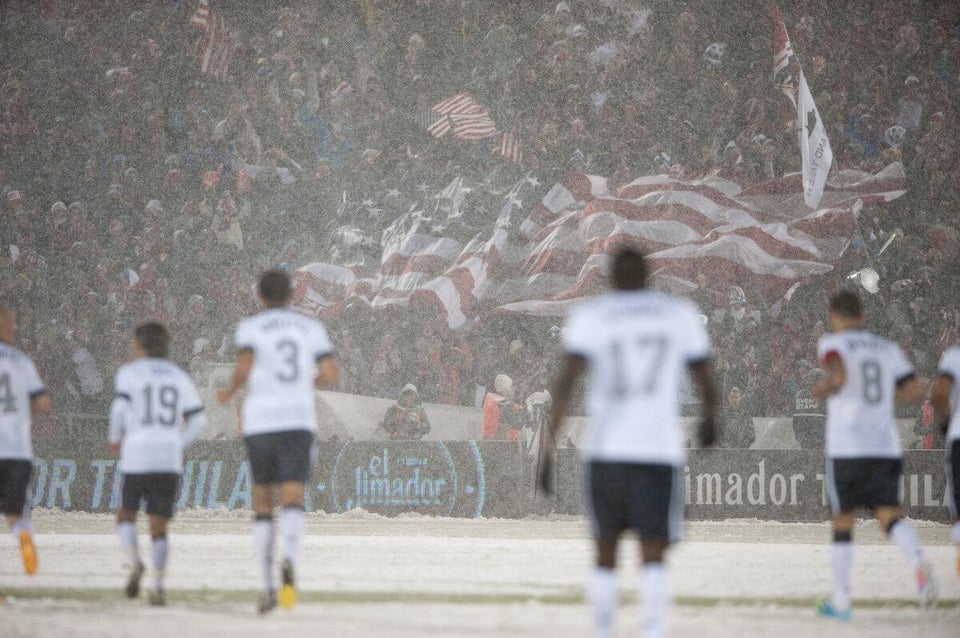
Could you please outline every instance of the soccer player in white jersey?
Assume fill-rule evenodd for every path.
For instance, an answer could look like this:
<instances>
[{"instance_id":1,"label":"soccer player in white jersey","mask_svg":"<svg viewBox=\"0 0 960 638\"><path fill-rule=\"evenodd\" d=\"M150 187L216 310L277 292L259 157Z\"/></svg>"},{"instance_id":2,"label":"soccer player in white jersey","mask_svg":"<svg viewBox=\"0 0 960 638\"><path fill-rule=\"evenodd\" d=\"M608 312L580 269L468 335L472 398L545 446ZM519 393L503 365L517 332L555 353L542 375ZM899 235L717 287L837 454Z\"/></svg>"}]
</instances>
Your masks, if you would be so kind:
<instances>
[{"instance_id":1,"label":"soccer player in white jersey","mask_svg":"<svg viewBox=\"0 0 960 638\"><path fill-rule=\"evenodd\" d=\"M664 559L668 546L679 539L683 519L682 466L685 458L684 435L680 422L679 397L682 375L689 373L701 391L706 414L698 430L703 445L712 445L716 437L714 423L717 399L709 364L710 342L697 309L689 300L645 289L645 267L641 253L621 247L612 258L611 279L614 290L582 304L569 314L564 332L565 357L556 384L549 420L544 460L541 465L540 484L546 492L552 491L553 450L578 377L588 371L588 428L581 440L586 505L596 545L596 565L588 584L588 598L592 608L595 637L612 637L618 597L616 590L616 552L619 538L624 531L635 530L640 538L642 567L639 579L643 636L655 638L664 635L670 600Z\"/></svg>"},{"instance_id":2,"label":"soccer player in white jersey","mask_svg":"<svg viewBox=\"0 0 960 638\"><path fill-rule=\"evenodd\" d=\"M935 420L941 424L941 428L945 435L945 445L947 457L945 465L948 495L948 505L952 526L951 541L958 546L957 564L956 565L958 576L960 576L960 411L956 408L960 402L960 346L952 346L943 353L938 368L938 376L931 389L931 398Z\"/></svg>"},{"instance_id":3,"label":"soccer player in white jersey","mask_svg":"<svg viewBox=\"0 0 960 638\"><path fill-rule=\"evenodd\" d=\"M0 513L5 516L12 532L20 544L25 573L32 575L36 573L38 560L34 543L32 526L28 514L28 494L33 468L33 455L31 431L32 417L37 414L48 412L51 406L49 395L31 359L13 345L16 331L16 312L11 308L0 303Z\"/></svg>"},{"instance_id":4,"label":"soccer player in white jersey","mask_svg":"<svg viewBox=\"0 0 960 638\"><path fill-rule=\"evenodd\" d=\"M150 605L165 605L164 580L168 554L167 527L172 516L183 473L183 450L198 438L207 421L197 390L187 373L168 359L170 335L164 326L155 322L146 322L134 328L132 344L133 359L119 368L115 378L115 391L110 413L108 442L111 453L120 455L118 466L122 476L121 505L117 512L117 532L121 548L132 566L125 591L128 598L137 598L144 567L137 548L136 520L141 501L145 501L149 524L154 583L148 594Z\"/></svg>"},{"instance_id":5,"label":"soccer player in white jersey","mask_svg":"<svg viewBox=\"0 0 960 638\"><path fill-rule=\"evenodd\" d=\"M860 300L853 292L839 292L829 301L829 317L833 332L820 337L817 354L826 375L810 389L816 400L826 399L826 491L832 514L833 539L831 555L835 591L830 599L819 601L817 606L821 615L846 620L851 616L850 576L853 562L852 534L858 506L870 509L884 532L894 541L915 569L920 603L926 606L936 599L936 586L913 526L900 518L898 485L902 470L902 454L894 410L894 402L918 402L924 397L925 388L896 344L863 329L864 317Z\"/></svg>"},{"instance_id":6,"label":"soccer player in white jersey","mask_svg":"<svg viewBox=\"0 0 960 638\"><path fill-rule=\"evenodd\" d=\"M276 606L278 599L273 577L274 528L273 524L274 488L279 486L280 530L283 541L282 581L278 602L287 609L296 599L294 577L299 545L305 529L304 502L304 485L310 473L310 451L317 428L314 389L334 385L339 379L340 373L327 332L320 322L286 308L291 292L290 278L283 271L272 270L264 273L259 280L258 295L265 310L240 322L236 330L237 361L229 387L218 390L218 399L225 404L243 387L248 386L242 410L242 429L253 479L252 494L254 517L253 535L264 584L257 606L261 614Z\"/></svg>"}]
</instances>

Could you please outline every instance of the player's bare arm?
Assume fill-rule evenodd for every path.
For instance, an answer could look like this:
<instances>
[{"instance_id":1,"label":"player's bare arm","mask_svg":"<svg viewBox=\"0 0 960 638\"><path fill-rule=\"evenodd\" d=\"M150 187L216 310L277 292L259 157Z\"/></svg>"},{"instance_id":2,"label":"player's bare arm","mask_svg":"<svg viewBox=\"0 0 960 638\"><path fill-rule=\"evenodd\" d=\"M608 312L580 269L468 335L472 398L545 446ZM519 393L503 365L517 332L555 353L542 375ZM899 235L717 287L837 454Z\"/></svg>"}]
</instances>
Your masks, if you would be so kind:
<instances>
[{"instance_id":1,"label":"player's bare arm","mask_svg":"<svg viewBox=\"0 0 960 638\"><path fill-rule=\"evenodd\" d=\"M894 397L896 402L901 403L923 403L929 383L913 375L911 375L896 382Z\"/></svg>"},{"instance_id":2,"label":"player's bare arm","mask_svg":"<svg viewBox=\"0 0 960 638\"><path fill-rule=\"evenodd\" d=\"M234 372L230 384L227 388L222 388L217 391L217 399L221 404L225 404L233 398L239 390L245 386L253 366L254 358L254 353L252 349L245 348L238 351Z\"/></svg>"},{"instance_id":3,"label":"player's bare arm","mask_svg":"<svg viewBox=\"0 0 960 638\"><path fill-rule=\"evenodd\" d=\"M944 374L940 374L937 379L933 382L930 396L934 414L934 421L939 424L942 432L946 433L950 417L950 410L949 399L953 383L953 379L950 375Z\"/></svg>"},{"instance_id":4,"label":"player's bare arm","mask_svg":"<svg viewBox=\"0 0 960 638\"><path fill-rule=\"evenodd\" d=\"M587 361L584 357L576 355L566 355L553 391L553 400L550 409L545 437L545 445L538 478L538 483L545 493L552 493L553 489L552 480L552 463L557 437L562 427L564 418L572 400L574 388L578 379L587 369Z\"/></svg>"},{"instance_id":5,"label":"player's bare arm","mask_svg":"<svg viewBox=\"0 0 960 638\"><path fill-rule=\"evenodd\" d=\"M30 398L30 407L31 415L34 416L47 413L51 410L51 402L49 394L45 392Z\"/></svg>"},{"instance_id":6,"label":"player's bare arm","mask_svg":"<svg viewBox=\"0 0 960 638\"><path fill-rule=\"evenodd\" d=\"M829 352L825 358L824 367L826 375L812 387L810 391L813 398L817 400L823 400L835 394L841 390L846 382L846 370L842 359L837 352Z\"/></svg>"},{"instance_id":7,"label":"player's bare arm","mask_svg":"<svg viewBox=\"0 0 960 638\"><path fill-rule=\"evenodd\" d=\"M698 434L701 444L706 447L712 446L715 442L717 437L716 426L716 418L718 397L710 366L709 359L693 362L688 366L691 377L695 384L699 388L705 412L698 429Z\"/></svg>"},{"instance_id":8,"label":"player's bare arm","mask_svg":"<svg viewBox=\"0 0 960 638\"><path fill-rule=\"evenodd\" d=\"M566 355L554 389L553 400L548 418L547 445L552 449L563 424L563 420L568 410L573 397L573 391L577 381L587 368L587 362L585 358L577 355Z\"/></svg>"},{"instance_id":9,"label":"player's bare arm","mask_svg":"<svg viewBox=\"0 0 960 638\"><path fill-rule=\"evenodd\" d=\"M315 387L319 389L335 385L340 380L340 369L335 359L332 355L327 355L320 358L318 361L319 370L314 382Z\"/></svg>"}]
</instances>

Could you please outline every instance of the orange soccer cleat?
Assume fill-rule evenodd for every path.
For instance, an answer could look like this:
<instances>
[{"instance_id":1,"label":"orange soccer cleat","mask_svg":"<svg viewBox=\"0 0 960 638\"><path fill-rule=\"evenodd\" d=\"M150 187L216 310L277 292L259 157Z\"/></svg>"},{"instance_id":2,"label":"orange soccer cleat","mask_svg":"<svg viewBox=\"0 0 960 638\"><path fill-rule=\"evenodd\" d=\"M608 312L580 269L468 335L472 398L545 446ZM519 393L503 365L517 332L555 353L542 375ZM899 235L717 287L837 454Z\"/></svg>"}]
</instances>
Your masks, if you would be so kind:
<instances>
[{"instance_id":1,"label":"orange soccer cleat","mask_svg":"<svg viewBox=\"0 0 960 638\"><path fill-rule=\"evenodd\" d=\"M31 534L26 530L20 530L19 537L21 548L21 553L25 572L29 575L33 575L37 572L38 561L36 551Z\"/></svg>"}]
</instances>

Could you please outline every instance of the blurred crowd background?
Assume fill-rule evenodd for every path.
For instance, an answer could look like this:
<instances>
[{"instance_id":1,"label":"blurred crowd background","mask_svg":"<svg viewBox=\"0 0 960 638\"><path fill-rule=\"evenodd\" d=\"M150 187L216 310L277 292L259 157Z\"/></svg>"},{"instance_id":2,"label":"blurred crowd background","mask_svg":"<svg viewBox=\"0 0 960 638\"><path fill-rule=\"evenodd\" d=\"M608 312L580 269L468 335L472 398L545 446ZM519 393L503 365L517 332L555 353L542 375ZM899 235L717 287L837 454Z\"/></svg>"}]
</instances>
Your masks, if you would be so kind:
<instances>
[{"instance_id":1,"label":"blurred crowd background","mask_svg":"<svg viewBox=\"0 0 960 638\"><path fill-rule=\"evenodd\" d=\"M168 323L175 336L174 358L204 383L208 364L232 360L232 331L239 318L257 309L252 285L263 268L379 258L381 234L413 204L459 177L474 188L460 231L467 238L497 218L505 191L528 174L547 187L571 170L623 179L671 170L679 174L718 169L759 181L798 171L800 159L782 96L773 82L772 4L753 0L736 3L621 0L510 1L480 0L209 2L227 29L227 67L203 73L193 1L42 0L0 3L0 296L17 300L20 347L31 353L51 389L56 413L106 413L114 370L126 358L130 327L151 317ZM815 342L826 326L825 298L851 272L872 264L880 273L880 291L866 297L871 328L899 340L922 376L933 376L941 350L958 340L958 206L960 202L960 5L952 2L819 0L779 6L834 148L834 167L874 172L900 160L910 183L908 194L861 217L860 230L833 277L800 289L785 306L764 307L745 280L720 308L698 296L712 334L728 419L793 415L816 370ZM339 391L393 398L404 384L415 383L424 401L474 405L498 373L512 376L516 399L547 387L557 367L561 318L500 317L458 333L413 310L384 325L359 307L327 322L345 372ZM522 144L522 162L505 161L483 146L430 137L417 117L442 98L467 90ZM902 231L878 260L874 256L896 228ZM749 435L728 445L750 445Z\"/></svg>"}]
</instances>

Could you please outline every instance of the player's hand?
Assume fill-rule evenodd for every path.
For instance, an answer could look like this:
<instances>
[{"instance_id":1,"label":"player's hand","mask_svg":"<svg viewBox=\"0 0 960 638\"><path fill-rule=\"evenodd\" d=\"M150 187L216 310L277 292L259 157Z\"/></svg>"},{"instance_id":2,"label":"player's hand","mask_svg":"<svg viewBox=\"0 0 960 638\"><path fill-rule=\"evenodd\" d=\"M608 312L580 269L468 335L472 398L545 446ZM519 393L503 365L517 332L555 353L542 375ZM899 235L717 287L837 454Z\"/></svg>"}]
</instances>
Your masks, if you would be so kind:
<instances>
[{"instance_id":1,"label":"player's hand","mask_svg":"<svg viewBox=\"0 0 960 638\"><path fill-rule=\"evenodd\" d=\"M717 429L713 417L705 417L700 422L697 429L699 441L702 447L711 447L716 443L717 435Z\"/></svg>"},{"instance_id":2,"label":"player's hand","mask_svg":"<svg viewBox=\"0 0 960 638\"><path fill-rule=\"evenodd\" d=\"M108 443L108 449L109 453L114 456L118 456L121 450L121 445L120 441L115 443Z\"/></svg>"},{"instance_id":3,"label":"player's hand","mask_svg":"<svg viewBox=\"0 0 960 638\"><path fill-rule=\"evenodd\" d=\"M554 491L553 456L545 451L542 456L537 481L538 485L543 493L548 496L553 495Z\"/></svg>"},{"instance_id":4,"label":"player's hand","mask_svg":"<svg viewBox=\"0 0 960 638\"><path fill-rule=\"evenodd\" d=\"M216 395L218 401L221 405L225 405L229 402L233 395L229 388L221 388L217 390Z\"/></svg>"}]
</instances>

